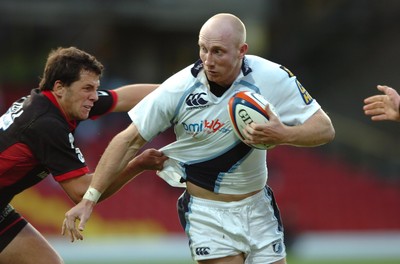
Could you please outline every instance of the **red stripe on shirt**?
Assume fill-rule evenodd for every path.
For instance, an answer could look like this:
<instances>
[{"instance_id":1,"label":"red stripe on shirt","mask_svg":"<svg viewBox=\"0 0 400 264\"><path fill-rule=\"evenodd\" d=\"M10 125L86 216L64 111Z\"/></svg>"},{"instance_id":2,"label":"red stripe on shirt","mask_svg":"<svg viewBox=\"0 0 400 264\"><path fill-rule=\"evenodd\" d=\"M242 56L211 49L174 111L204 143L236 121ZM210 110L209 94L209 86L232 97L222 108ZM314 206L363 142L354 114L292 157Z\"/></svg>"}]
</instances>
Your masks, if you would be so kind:
<instances>
[{"instance_id":1,"label":"red stripe on shirt","mask_svg":"<svg viewBox=\"0 0 400 264\"><path fill-rule=\"evenodd\" d=\"M59 182L73 178L81 176L86 174L89 172L89 168L87 166L73 171L71 171L67 173L55 176L53 176L56 181Z\"/></svg>"},{"instance_id":2,"label":"red stripe on shirt","mask_svg":"<svg viewBox=\"0 0 400 264\"><path fill-rule=\"evenodd\" d=\"M5 233L5 232L11 228L16 224L22 220L24 219L21 217L20 217L17 219L9 225L4 229L1 231L0 232L0 236Z\"/></svg>"}]
</instances>

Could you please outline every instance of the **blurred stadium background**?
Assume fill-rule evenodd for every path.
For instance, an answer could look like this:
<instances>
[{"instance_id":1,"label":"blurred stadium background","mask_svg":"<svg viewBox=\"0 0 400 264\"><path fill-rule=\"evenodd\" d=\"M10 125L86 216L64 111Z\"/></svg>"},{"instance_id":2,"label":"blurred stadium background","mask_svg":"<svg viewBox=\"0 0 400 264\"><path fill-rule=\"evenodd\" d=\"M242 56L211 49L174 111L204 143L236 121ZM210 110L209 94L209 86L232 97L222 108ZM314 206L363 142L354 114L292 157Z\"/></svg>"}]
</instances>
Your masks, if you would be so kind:
<instances>
[{"instance_id":1,"label":"blurred stadium background","mask_svg":"<svg viewBox=\"0 0 400 264\"><path fill-rule=\"evenodd\" d=\"M387 84L400 91L399 63L400 59L400 35L398 27L400 23L400 1L392 0L335 0L331 1L281 0L201 0L139 0L133 1L113 0L0 0L0 109L3 113L12 102L37 86L48 52L59 46L75 46L94 54L106 67L101 87L111 89L129 83L152 82L157 84L198 58L197 41L198 30L208 17L218 12L232 12L241 18L247 26L250 52L282 64L294 72L313 97L317 99L332 118L337 134L335 141L325 146L309 149L278 147L269 152L269 184L275 191L285 226L290 263L378 263L400 263L400 124L387 122L373 123L362 112L363 98L376 93L376 84ZM73 205L50 177L37 186L18 196L12 204L47 237L69 263L191 263L186 239L178 223L175 203L182 190L170 187L153 173L148 172L140 176L113 197L98 206L85 231L86 240L72 244L60 234L63 215ZM93 170L108 141L130 122L126 114L111 114L95 122L88 121L81 124L76 137L89 165ZM173 139L171 131L166 131L148 145L159 148Z\"/></svg>"}]
</instances>

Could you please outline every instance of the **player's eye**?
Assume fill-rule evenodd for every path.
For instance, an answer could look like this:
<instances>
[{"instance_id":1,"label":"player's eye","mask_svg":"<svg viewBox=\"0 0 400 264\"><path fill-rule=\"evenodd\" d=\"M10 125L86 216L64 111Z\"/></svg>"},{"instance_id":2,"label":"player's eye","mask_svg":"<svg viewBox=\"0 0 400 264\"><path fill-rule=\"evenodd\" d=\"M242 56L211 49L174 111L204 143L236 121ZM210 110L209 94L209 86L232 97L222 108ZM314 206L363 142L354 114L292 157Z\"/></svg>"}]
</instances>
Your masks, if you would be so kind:
<instances>
[{"instance_id":1,"label":"player's eye","mask_svg":"<svg viewBox=\"0 0 400 264\"><path fill-rule=\"evenodd\" d=\"M92 92L93 91L97 89L92 86L84 86L83 89L84 90L88 92Z\"/></svg>"},{"instance_id":2,"label":"player's eye","mask_svg":"<svg viewBox=\"0 0 400 264\"><path fill-rule=\"evenodd\" d=\"M220 55L219 56L223 54L224 53L223 50L219 49L215 49L214 51L213 49L213 53L216 55Z\"/></svg>"}]
</instances>

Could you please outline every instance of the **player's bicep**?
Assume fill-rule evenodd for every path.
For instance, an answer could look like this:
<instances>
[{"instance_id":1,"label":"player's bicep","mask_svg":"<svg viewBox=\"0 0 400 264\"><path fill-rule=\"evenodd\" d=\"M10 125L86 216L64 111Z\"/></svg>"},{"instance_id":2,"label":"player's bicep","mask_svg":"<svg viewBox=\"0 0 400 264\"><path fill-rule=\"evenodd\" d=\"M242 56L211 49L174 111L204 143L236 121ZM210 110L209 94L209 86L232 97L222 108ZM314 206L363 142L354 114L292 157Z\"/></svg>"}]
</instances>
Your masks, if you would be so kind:
<instances>
[{"instance_id":1,"label":"player's bicep","mask_svg":"<svg viewBox=\"0 0 400 264\"><path fill-rule=\"evenodd\" d=\"M114 90L117 94L118 95L118 99L115 107L113 111L116 112L127 112L132 109L135 105L147 95L157 88L160 85L156 84L134 84L132 85L128 85L118 88Z\"/></svg>"}]
</instances>

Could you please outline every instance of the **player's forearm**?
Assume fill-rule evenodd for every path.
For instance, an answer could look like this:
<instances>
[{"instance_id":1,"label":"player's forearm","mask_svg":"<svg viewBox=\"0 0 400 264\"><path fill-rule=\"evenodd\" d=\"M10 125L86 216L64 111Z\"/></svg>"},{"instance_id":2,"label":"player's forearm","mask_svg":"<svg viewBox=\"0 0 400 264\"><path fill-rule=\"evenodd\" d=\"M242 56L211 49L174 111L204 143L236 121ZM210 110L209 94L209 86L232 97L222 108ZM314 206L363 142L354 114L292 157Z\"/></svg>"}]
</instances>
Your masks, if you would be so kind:
<instances>
[{"instance_id":1,"label":"player's forearm","mask_svg":"<svg viewBox=\"0 0 400 264\"><path fill-rule=\"evenodd\" d=\"M139 142L136 136L137 130L130 127L115 136L106 149L106 150L101 158L93 176L90 186L102 193L114 182L115 182L129 162L129 161L133 159L138 151L141 147L143 143Z\"/></svg>"},{"instance_id":2,"label":"player's forearm","mask_svg":"<svg viewBox=\"0 0 400 264\"><path fill-rule=\"evenodd\" d=\"M140 166L141 165L136 162L136 159L133 159L125 169L121 172L119 176L103 193L99 201L101 201L111 196L117 192L125 185L134 178L145 170L144 168Z\"/></svg>"},{"instance_id":3,"label":"player's forearm","mask_svg":"<svg viewBox=\"0 0 400 264\"><path fill-rule=\"evenodd\" d=\"M162 170L165 162L168 158L164 153L158 150L151 148L145 150L139 155L138 155L133 159L127 165L119 176L112 184L109 188L107 188L101 197L106 198L115 193L127 183L135 177L144 171L149 170Z\"/></svg>"},{"instance_id":4,"label":"player's forearm","mask_svg":"<svg viewBox=\"0 0 400 264\"><path fill-rule=\"evenodd\" d=\"M307 120L304 124L287 128L290 130L287 143L290 145L306 147L310 147L322 145L327 143L333 140L335 136L335 131L330 119L322 110L320 110Z\"/></svg>"}]
</instances>

